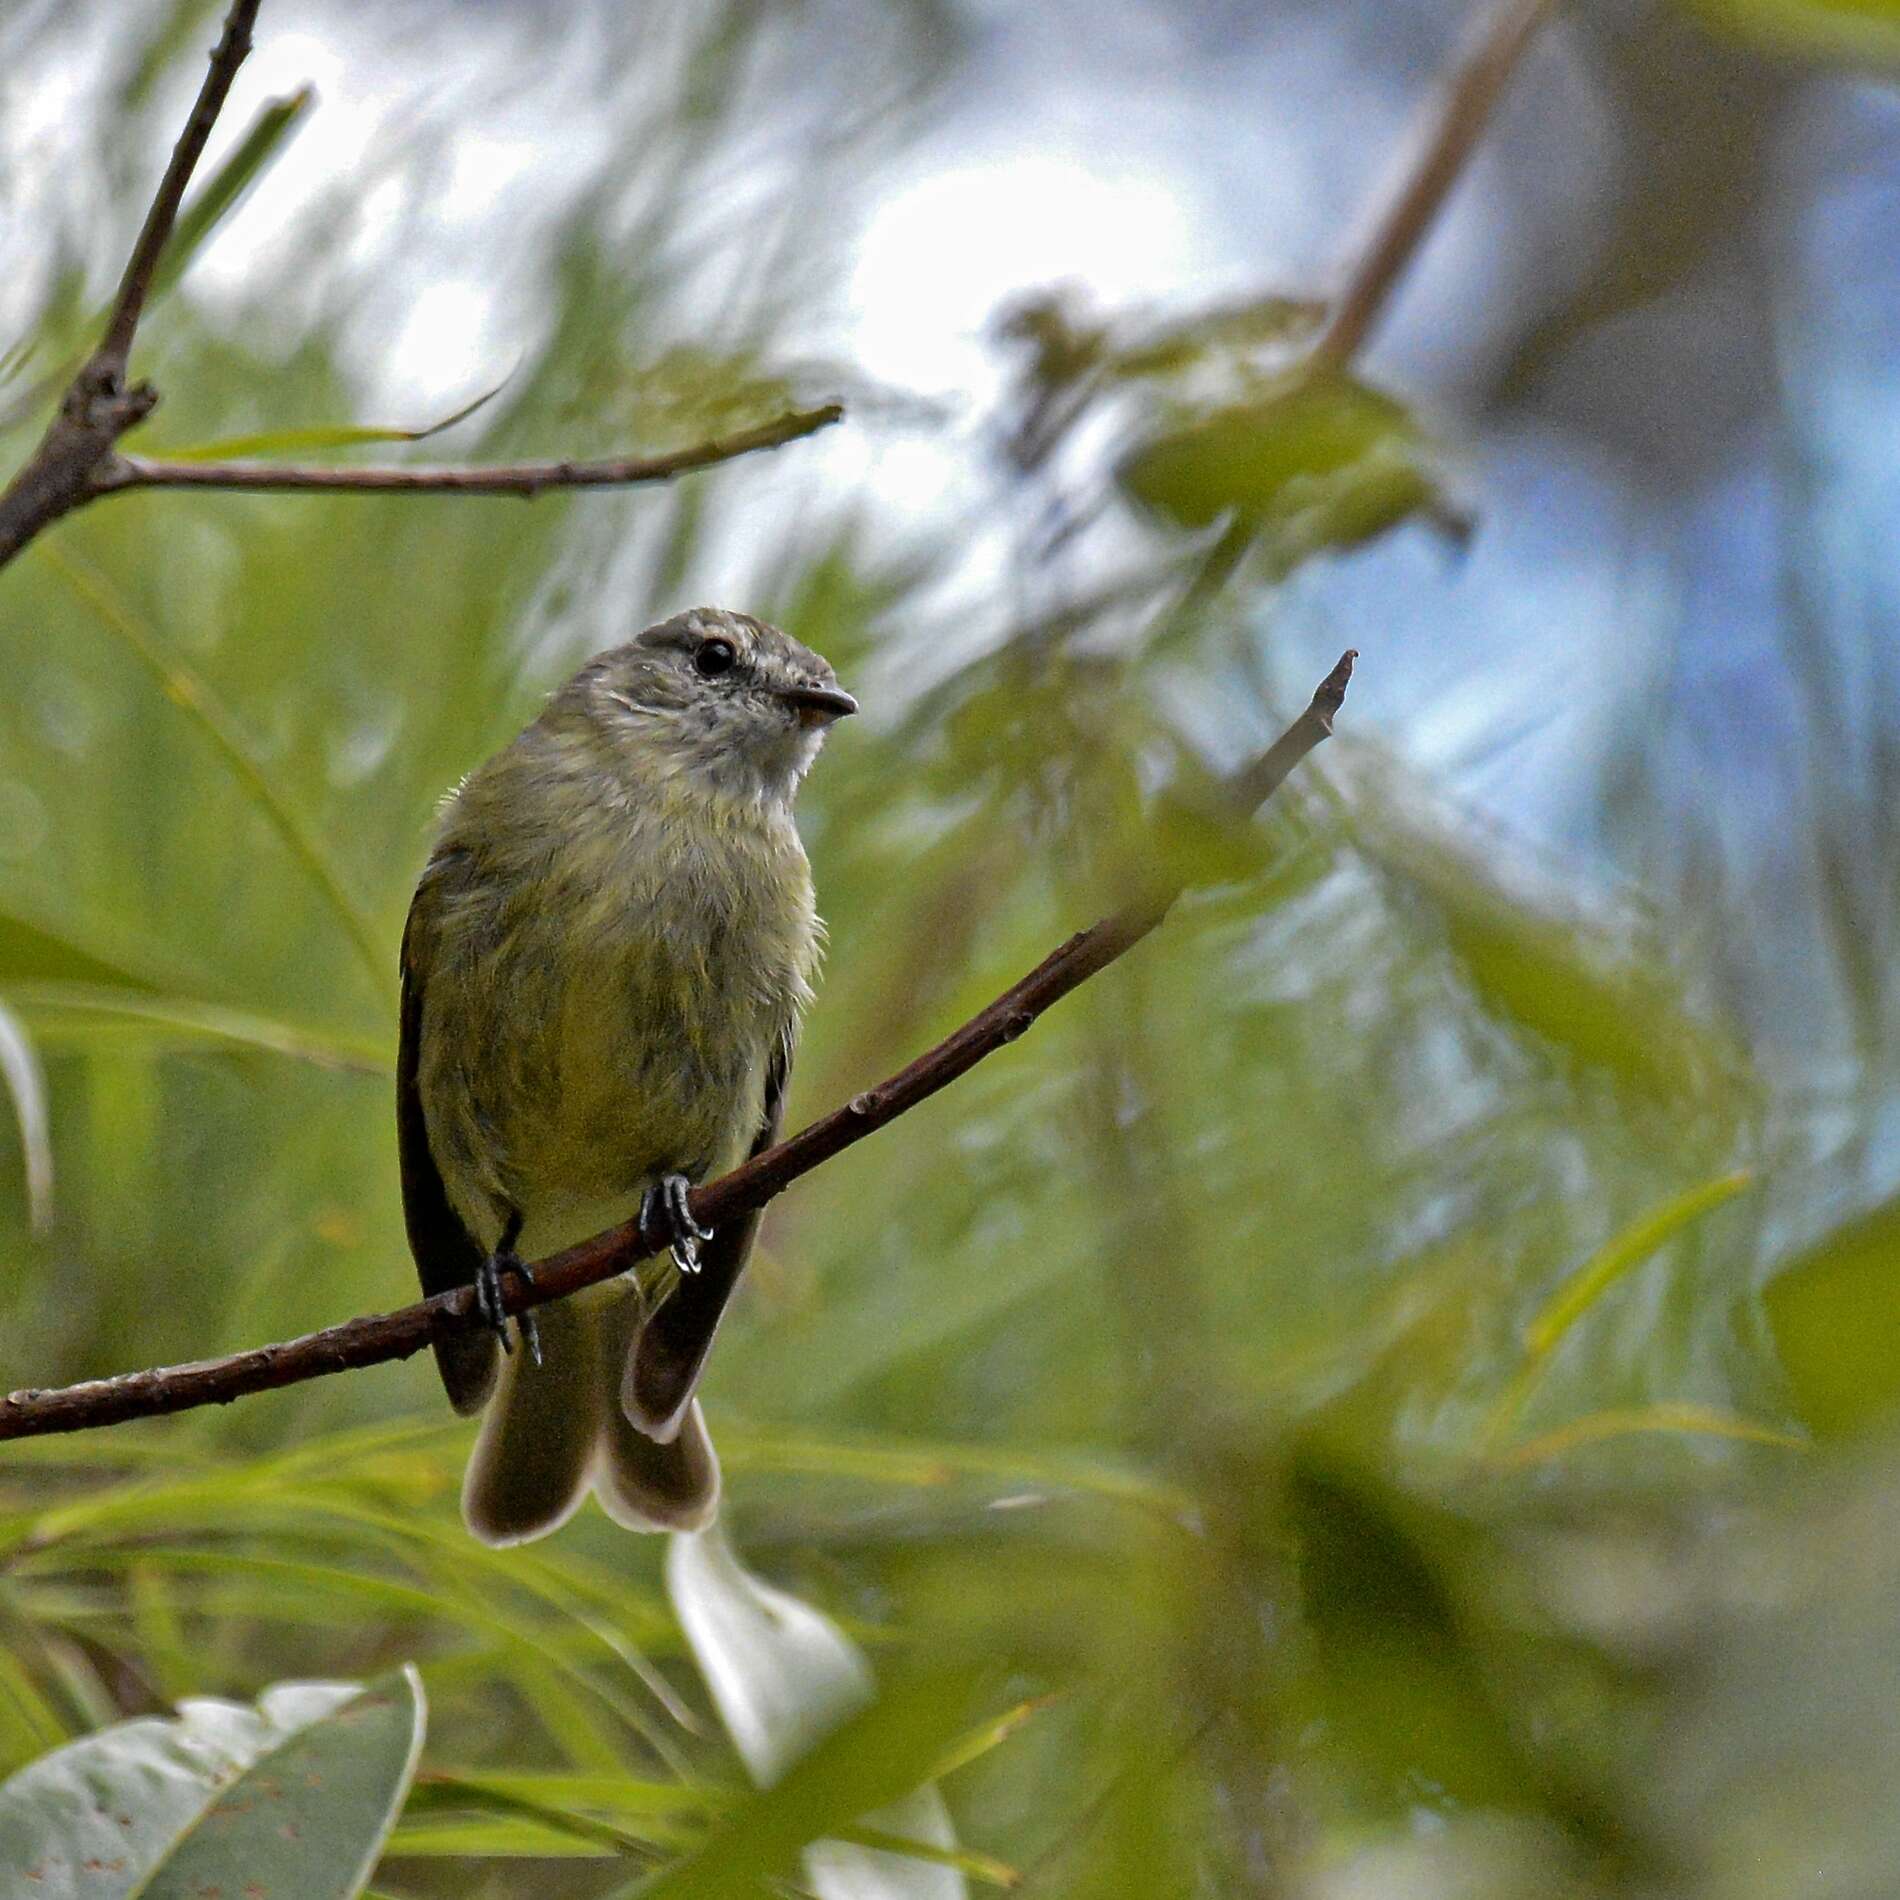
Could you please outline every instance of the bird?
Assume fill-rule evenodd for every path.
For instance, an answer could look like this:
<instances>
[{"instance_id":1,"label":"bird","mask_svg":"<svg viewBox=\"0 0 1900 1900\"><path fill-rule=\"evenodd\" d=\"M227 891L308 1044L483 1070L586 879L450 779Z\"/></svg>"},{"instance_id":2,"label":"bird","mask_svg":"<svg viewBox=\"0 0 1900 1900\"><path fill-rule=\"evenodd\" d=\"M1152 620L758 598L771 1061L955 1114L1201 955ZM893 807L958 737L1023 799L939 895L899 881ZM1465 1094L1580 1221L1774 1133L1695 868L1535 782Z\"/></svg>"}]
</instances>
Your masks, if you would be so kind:
<instances>
[{"instance_id":1,"label":"bird","mask_svg":"<svg viewBox=\"0 0 1900 1900\"><path fill-rule=\"evenodd\" d=\"M701 1530L717 1515L721 1471L695 1394L714 1336L755 1240L757 1212L708 1232L691 1217L689 1189L777 1139L792 1064L824 941L793 802L833 723L858 709L825 659L780 629L744 613L702 607L674 615L591 659L549 697L537 719L448 794L402 938L396 1133L406 1233L425 1295L473 1284L485 1325L437 1339L435 1361L455 1412L483 1417L461 1490L464 1520L477 1538L500 1547L543 1536L566 1522L591 1490L611 1519L636 1530ZM524 1313L511 1342L499 1294L504 1273L633 1217L679 1271L651 1311L631 1274Z\"/></svg>"}]
</instances>

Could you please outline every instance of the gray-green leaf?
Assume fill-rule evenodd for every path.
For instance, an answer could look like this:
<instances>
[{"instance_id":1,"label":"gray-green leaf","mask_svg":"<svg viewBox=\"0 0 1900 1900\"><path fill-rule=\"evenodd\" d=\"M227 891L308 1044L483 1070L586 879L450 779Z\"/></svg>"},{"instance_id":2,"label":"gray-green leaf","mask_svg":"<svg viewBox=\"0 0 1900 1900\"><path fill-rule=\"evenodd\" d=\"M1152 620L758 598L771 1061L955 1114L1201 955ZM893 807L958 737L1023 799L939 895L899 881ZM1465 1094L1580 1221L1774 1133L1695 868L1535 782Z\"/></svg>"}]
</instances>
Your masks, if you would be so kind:
<instances>
[{"instance_id":1,"label":"gray-green leaf","mask_svg":"<svg viewBox=\"0 0 1900 1900\"><path fill-rule=\"evenodd\" d=\"M425 1709L419 1678L407 1667L370 1683L285 1683L267 1690L254 1707L207 1698L182 1703L175 1718L145 1718L117 1725L63 1747L24 1768L0 1787L0 1883L43 1900L176 1900L216 1892L262 1900L351 1900L363 1891L406 1794L421 1745Z\"/></svg>"}]
</instances>

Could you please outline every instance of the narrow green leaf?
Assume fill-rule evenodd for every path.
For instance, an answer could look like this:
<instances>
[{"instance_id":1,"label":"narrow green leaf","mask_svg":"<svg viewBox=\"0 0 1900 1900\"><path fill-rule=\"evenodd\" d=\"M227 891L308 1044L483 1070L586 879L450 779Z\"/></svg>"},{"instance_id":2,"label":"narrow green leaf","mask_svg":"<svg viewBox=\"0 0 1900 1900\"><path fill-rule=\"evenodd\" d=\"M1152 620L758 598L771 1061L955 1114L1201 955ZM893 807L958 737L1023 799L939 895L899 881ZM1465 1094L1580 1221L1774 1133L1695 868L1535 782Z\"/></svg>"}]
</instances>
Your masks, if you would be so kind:
<instances>
[{"instance_id":1,"label":"narrow green leaf","mask_svg":"<svg viewBox=\"0 0 1900 1900\"><path fill-rule=\"evenodd\" d=\"M6 985L6 1000L32 1028L43 1048L61 1052L107 1047L171 1051L214 1049L268 1053L330 1069L380 1076L391 1073L393 1052L380 1041L283 1021L180 996L135 994L77 983Z\"/></svg>"},{"instance_id":2,"label":"narrow green leaf","mask_svg":"<svg viewBox=\"0 0 1900 1900\"><path fill-rule=\"evenodd\" d=\"M1663 1201L1616 1234L1563 1284L1525 1328L1524 1343L1527 1353L1540 1358L1552 1352L1563 1336L1608 1289L1649 1258L1674 1235L1753 1185L1756 1177L1745 1169L1719 1176Z\"/></svg>"},{"instance_id":3,"label":"narrow green leaf","mask_svg":"<svg viewBox=\"0 0 1900 1900\"><path fill-rule=\"evenodd\" d=\"M701 1847L649 1882L620 1890L612 1900L725 1900L754 1890L754 1883L785 1872L804 1849L825 1857L807 1866L811 1883L818 1892L848 1890L830 1877L829 1856L846 1851L859 1857L855 1892L881 1900L925 1893L959 1893L962 1885L955 1871L893 1854L843 1848L835 1838L860 1822L858 1818L896 1807L921 1784L954 1735L969 1719L972 1683L965 1675L924 1676L885 1693L794 1762L778 1782L736 1806ZM925 1886L917 1877L956 1885Z\"/></svg>"},{"instance_id":4,"label":"narrow green leaf","mask_svg":"<svg viewBox=\"0 0 1900 1900\"><path fill-rule=\"evenodd\" d=\"M334 449L376 443L421 441L446 431L479 411L505 388L509 377L434 423L412 428L389 425L320 425L233 436L177 448L151 450L151 454L175 461L223 461Z\"/></svg>"},{"instance_id":5,"label":"narrow green leaf","mask_svg":"<svg viewBox=\"0 0 1900 1900\"><path fill-rule=\"evenodd\" d=\"M882 1855L914 1860L955 1870L985 1884L1008 1890L1021 1884L1022 1872L997 1858L957 1847L944 1847L867 1826L856 1826L842 1830L839 1839L848 1844L868 1848Z\"/></svg>"},{"instance_id":6,"label":"narrow green leaf","mask_svg":"<svg viewBox=\"0 0 1900 1900\"><path fill-rule=\"evenodd\" d=\"M1029 1721L1061 1698L1058 1693L1025 1700L997 1716L985 1720L956 1741L932 1769L932 1780L942 1780L990 1752L1007 1740Z\"/></svg>"},{"instance_id":7,"label":"narrow green leaf","mask_svg":"<svg viewBox=\"0 0 1900 1900\"><path fill-rule=\"evenodd\" d=\"M1108 1497L1176 1516L1193 1507L1189 1494L1148 1475L1086 1455L1003 1446L886 1436L857 1438L835 1433L820 1437L731 1419L719 1416L719 1447L729 1469L760 1473L795 1473L922 1488L942 1487L968 1478L993 1478L1015 1487L1030 1484Z\"/></svg>"},{"instance_id":8,"label":"narrow green leaf","mask_svg":"<svg viewBox=\"0 0 1900 1900\"><path fill-rule=\"evenodd\" d=\"M1795 1434L1711 1407L1681 1402L1665 1402L1639 1407L1607 1409L1587 1415L1514 1444L1494 1456L1492 1462L1501 1469L1522 1469L1544 1464L1577 1449L1631 1434L1710 1436L1798 1450L1806 1449L1809 1441Z\"/></svg>"},{"instance_id":9,"label":"narrow green leaf","mask_svg":"<svg viewBox=\"0 0 1900 1900\"><path fill-rule=\"evenodd\" d=\"M150 672L166 696L197 725L326 900L353 944L378 995L394 1008L393 959L368 916L346 889L318 835L275 783L237 721L207 681L169 650L104 580L43 539L36 549L108 631L112 632Z\"/></svg>"},{"instance_id":10,"label":"narrow green leaf","mask_svg":"<svg viewBox=\"0 0 1900 1900\"><path fill-rule=\"evenodd\" d=\"M1753 1185L1755 1177L1745 1169L1711 1179L1666 1200L1624 1228L1593 1255L1554 1294L1524 1330L1524 1362L1492 1410L1482 1434L1487 1445L1496 1448L1528 1402L1563 1337L1607 1291L1644 1262L1678 1232Z\"/></svg>"},{"instance_id":11,"label":"narrow green leaf","mask_svg":"<svg viewBox=\"0 0 1900 1900\"><path fill-rule=\"evenodd\" d=\"M88 948L77 941L71 931L56 930L13 913L0 912L0 988L11 993L18 984L51 981L80 983L94 986L149 990L160 986L157 977L135 972L129 959L119 959L108 951Z\"/></svg>"},{"instance_id":12,"label":"narrow green leaf","mask_svg":"<svg viewBox=\"0 0 1900 1900\"><path fill-rule=\"evenodd\" d=\"M314 101L315 90L307 85L287 97L266 102L229 155L181 211L154 274L148 302L157 300L176 284L204 244L278 156Z\"/></svg>"}]
</instances>

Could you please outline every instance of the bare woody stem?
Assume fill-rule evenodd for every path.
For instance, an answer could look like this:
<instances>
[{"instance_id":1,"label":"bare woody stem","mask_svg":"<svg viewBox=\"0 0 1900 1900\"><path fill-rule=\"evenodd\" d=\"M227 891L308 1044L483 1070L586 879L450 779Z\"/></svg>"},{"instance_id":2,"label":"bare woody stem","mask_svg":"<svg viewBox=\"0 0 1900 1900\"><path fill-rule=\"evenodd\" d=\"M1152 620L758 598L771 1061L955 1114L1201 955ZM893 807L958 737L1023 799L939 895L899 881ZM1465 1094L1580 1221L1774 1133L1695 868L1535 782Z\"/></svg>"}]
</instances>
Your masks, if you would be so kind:
<instances>
[{"instance_id":1,"label":"bare woody stem","mask_svg":"<svg viewBox=\"0 0 1900 1900\"><path fill-rule=\"evenodd\" d=\"M1357 355L1470 156L1523 52L1557 4L1557 0L1498 0L1479 23L1464 54L1425 117L1414 155L1377 220L1330 312L1309 359L1316 367L1343 370Z\"/></svg>"},{"instance_id":2,"label":"bare woody stem","mask_svg":"<svg viewBox=\"0 0 1900 1900\"><path fill-rule=\"evenodd\" d=\"M73 379L39 445L0 494L0 567L54 522L95 500L140 489L179 488L289 492L535 496L550 489L629 486L662 481L808 436L840 419L839 404L792 412L750 428L671 452L631 458L544 461L487 467L284 466L250 462L194 463L146 459L117 452L118 440L149 415L159 399L151 385L126 381L134 338L187 189L240 66L251 49L253 26L262 0L232 0L206 75L134 244L99 342Z\"/></svg>"},{"instance_id":3,"label":"bare woody stem","mask_svg":"<svg viewBox=\"0 0 1900 1900\"><path fill-rule=\"evenodd\" d=\"M550 489L633 485L664 480L812 435L842 419L842 405L833 402L813 409L788 412L759 425L673 451L643 457L585 461L561 460L470 467L289 465L245 462L168 462L115 453L94 472L93 492L108 493L140 488L187 488L265 492L334 492L409 495L434 493L532 498Z\"/></svg>"},{"instance_id":4,"label":"bare woody stem","mask_svg":"<svg viewBox=\"0 0 1900 1900\"><path fill-rule=\"evenodd\" d=\"M1161 923L1179 894L1178 887L1157 888L1072 937L989 1005L898 1073L691 1195L691 1212L705 1226L717 1227L767 1203L795 1181L950 1085L986 1057L1022 1036L1045 1011L1135 946ZM472 1289L459 1289L387 1314L363 1317L290 1341L194 1364L146 1370L64 1388L16 1390L0 1401L0 1440L76 1431L177 1412L412 1355L436 1339L479 1326ZM506 1277L503 1303L510 1314L565 1297L638 1266L655 1252L636 1222L626 1223L535 1264L532 1285L513 1273ZM1306 709L1268 751L1229 782L1235 819L1243 822L1331 732L1357 657L1349 651L1316 690Z\"/></svg>"},{"instance_id":5,"label":"bare woody stem","mask_svg":"<svg viewBox=\"0 0 1900 1900\"><path fill-rule=\"evenodd\" d=\"M127 367L134 336L165 247L171 235L190 180L203 153L237 71L252 49L252 31L261 0L233 0L220 38L211 55L209 69L163 175L122 276L107 325L90 363L94 373L105 370L122 379Z\"/></svg>"},{"instance_id":6,"label":"bare woody stem","mask_svg":"<svg viewBox=\"0 0 1900 1900\"><path fill-rule=\"evenodd\" d=\"M148 385L126 383L130 351L160 257L174 226L182 198L240 65L251 50L251 35L260 0L233 0L194 105L172 154L125 269L101 341L74 378L37 449L0 494L0 566L10 560L44 528L93 497L92 476L119 438L152 412L158 394Z\"/></svg>"}]
</instances>

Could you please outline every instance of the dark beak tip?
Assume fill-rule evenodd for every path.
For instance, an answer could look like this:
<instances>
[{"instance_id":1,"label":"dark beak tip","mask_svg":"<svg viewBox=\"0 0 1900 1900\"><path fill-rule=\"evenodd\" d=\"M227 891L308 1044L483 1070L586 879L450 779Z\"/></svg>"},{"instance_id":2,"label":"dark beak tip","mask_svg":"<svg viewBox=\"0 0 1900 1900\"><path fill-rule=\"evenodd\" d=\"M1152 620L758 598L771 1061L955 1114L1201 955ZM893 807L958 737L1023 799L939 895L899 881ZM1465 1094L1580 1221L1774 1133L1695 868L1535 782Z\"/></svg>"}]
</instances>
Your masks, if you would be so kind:
<instances>
[{"instance_id":1,"label":"dark beak tip","mask_svg":"<svg viewBox=\"0 0 1900 1900\"><path fill-rule=\"evenodd\" d=\"M837 719L857 713L859 706L854 696L839 688L815 687L800 687L789 690L784 696L794 708L801 722L807 724L827 724Z\"/></svg>"}]
</instances>

